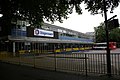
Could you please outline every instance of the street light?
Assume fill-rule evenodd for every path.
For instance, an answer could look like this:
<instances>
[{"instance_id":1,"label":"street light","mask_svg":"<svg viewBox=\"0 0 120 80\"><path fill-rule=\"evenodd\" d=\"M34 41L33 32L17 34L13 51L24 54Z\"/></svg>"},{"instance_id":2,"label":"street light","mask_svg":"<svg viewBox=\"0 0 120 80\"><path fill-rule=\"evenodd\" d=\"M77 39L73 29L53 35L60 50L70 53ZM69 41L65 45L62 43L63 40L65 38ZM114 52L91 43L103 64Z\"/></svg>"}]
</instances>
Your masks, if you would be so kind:
<instances>
[{"instance_id":1,"label":"street light","mask_svg":"<svg viewBox=\"0 0 120 80\"><path fill-rule=\"evenodd\" d=\"M107 21L107 15L106 2L107 1L103 0L104 6L104 10L105 24L106 37L107 45L107 51L106 49L107 53L106 55L107 61L107 75L110 76L111 76L111 60L110 55L109 42L109 31L120 26L119 25L118 19L113 19L118 16L116 15L115 15L109 19ZM109 29L108 27L109 25Z\"/></svg>"},{"instance_id":2,"label":"street light","mask_svg":"<svg viewBox=\"0 0 120 80\"><path fill-rule=\"evenodd\" d=\"M0 19L3 15L4 14L0 14Z\"/></svg>"},{"instance_id":3,"label":"street light","mask_svg":"<svg viewBox=\"0 0 120 80\"><path fill-rule=\"evenodd\" d=\"M109 36L107 22L107 15L106 2L107 1L103 0L104 8L104 12L105 22L105 26L106 36L107 46L107 50L106 50L107 52L106 56L107 60L107 75L110 76L111 76L111 62L110 55L109 42Z\"/></svg>"}]
</instances>

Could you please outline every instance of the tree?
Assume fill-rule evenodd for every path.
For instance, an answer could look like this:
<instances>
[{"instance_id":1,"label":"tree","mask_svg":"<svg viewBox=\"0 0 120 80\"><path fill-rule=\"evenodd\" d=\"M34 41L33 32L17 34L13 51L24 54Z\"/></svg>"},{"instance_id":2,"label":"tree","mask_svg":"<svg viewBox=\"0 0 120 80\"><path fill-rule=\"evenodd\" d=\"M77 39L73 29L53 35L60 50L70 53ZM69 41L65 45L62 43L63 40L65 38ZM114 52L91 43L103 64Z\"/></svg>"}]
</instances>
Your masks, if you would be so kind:
<instances>
[{"instance_id":1,"label":"tree","mask_svg":"<svg viewBox=\"0 0 120 80\"><path fill-rule=\"evenodd\" d=\"M106 34L105 31L105 27L103 23L102 22L99 26L94 28L95 30L95 41L98 42L105 42L106 40L106 36L105 38Z\"/></svg>"},{"instance_id":2,"label":"tree","mask_svg":"<svg viewBox=\"0 0 120 80\"><path fill-rule=\"evenodd\" d=\"M44 21L42 20L45 19L48 21L52 21L53 22L57 20L57 21L62 22L63 18L66 19L68 18L68 14L71 14L73 11L74 6L76 10L76 11L78 14L82 14L82 10L80 6L82 2L83 3L86 4L86 8L84 8L92 13L90 14L98 14L103 12L103 0L0 0L0 13L3 14L2 23L3 23L2 26L8 26L6 27L10 26L11 19L15 18L13 19L15 20L20 19L25 20L27 19L28 20L34 24L39 24ZM107 9L110 8L111 10L111 11L119 5L120 0L106 0L106 1L107 6L106 4Z\"/></svg>"},{"instance_id":3,"label":"tree","mask_svg":"<svg viewBox=\"0 0 120 80\"><path fill-rule=\"evenodd\" d=\"M106 42L106 36L105 27L103 23L102 22L99 26L94 28L95 30L95 36L96 42ZM119 36L120 32L120 28L116 28L109 31L109 41L111 41L120 42L120 34Z\"/></svg>"},{"instance_id":4,"label":"tree","mask_svg":"<svg viewBox=\"0 0 120 80\"><path fill-rule=\"evenodd\" d=\"M112 30L111 30L109 34L110 36L110 41L120 42L120 28L116 28Z\"/></svg>"}]
</instances>

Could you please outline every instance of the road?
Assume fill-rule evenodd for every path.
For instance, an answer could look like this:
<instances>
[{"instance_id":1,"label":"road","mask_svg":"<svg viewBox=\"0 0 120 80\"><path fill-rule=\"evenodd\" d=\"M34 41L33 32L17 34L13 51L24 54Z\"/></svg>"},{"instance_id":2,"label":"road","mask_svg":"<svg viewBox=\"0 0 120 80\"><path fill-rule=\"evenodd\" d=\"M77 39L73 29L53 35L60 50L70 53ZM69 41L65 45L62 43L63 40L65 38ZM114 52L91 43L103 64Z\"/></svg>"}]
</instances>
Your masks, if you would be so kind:
<instances>
[{"instance_id":1,"label":"road","mask_svg":"<svg viewBox=\"0 0 120 80\"><path fill-rule=\"evenodd\" d=\"M91 50L87 52L84 53L106 53L106 50ZM111 53L120 53L120 48L116 48L118 49L110 50Z\"/></svg>"}]
</instances>

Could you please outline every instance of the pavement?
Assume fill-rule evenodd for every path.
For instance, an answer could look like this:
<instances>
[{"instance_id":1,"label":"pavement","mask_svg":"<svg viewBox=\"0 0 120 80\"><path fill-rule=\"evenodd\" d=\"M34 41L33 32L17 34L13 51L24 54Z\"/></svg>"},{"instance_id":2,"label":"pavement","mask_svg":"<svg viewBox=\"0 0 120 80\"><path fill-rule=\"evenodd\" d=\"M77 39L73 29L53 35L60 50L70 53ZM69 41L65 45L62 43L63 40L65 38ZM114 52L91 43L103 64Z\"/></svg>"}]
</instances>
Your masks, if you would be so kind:
<instances>
[{"instance_id":1,"label":"pavement","mask_svg":"<svg viewBox=\"0 0 120 80\"><path fill-rule=\"evenodd\" d=\"M101 76L97 76L91 75L93 76L87 76L80 74L73 74L65 72L56 71L52 70L47 70L35 68L29 66L21 65L13 64L2 62L0 60L0 80L120 80L120 78L114 77L109 77L105 75Z\"/></svg>"}]
</instances>

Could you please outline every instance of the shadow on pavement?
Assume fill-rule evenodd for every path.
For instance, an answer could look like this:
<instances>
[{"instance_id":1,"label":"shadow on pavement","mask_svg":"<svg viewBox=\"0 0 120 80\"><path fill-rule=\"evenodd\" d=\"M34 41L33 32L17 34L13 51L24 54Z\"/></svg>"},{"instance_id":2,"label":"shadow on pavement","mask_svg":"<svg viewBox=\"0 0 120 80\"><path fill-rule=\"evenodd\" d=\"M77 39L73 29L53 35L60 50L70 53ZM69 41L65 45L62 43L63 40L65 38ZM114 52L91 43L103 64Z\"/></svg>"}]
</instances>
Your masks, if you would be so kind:
<instances>
[{"instance_id":1,"label":"shadow on pavement","mask_svg":"<svg viewBox=\"0 0 120 80\"><path fill-rule=\"evenodd\" d=\"M109 78L106 76L101 76L103 77L99 76L91 76L79 75L66 73L62 72L54 71L46 70L34 68L27 66L22 66L14 64L4 63L5 62L0 62L0 80L120 80L120 79L114 78L113 77Z\"/></svg>"}]
</instances>

